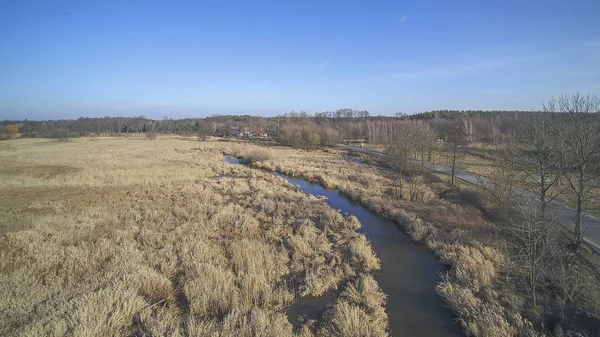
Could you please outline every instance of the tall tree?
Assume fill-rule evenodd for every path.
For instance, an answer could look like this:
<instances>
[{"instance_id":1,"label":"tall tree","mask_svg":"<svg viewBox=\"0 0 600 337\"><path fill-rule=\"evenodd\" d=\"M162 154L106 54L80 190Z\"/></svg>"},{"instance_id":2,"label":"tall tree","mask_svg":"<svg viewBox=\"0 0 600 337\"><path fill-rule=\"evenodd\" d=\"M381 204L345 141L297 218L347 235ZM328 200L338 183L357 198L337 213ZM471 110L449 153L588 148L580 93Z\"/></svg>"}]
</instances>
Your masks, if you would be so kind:
<instances>
[{"instance_id":1,"label":"tall tree","mask_svg":"<svg viewBox=\"0 0 600 337\"><path fill-rule=\"evenodd\" d=\"M544 111L560 113L556 116L562 119L559 135L563 157L563 169L570 188L576 197L575 236L575 243L577 247L582 243L583 237L582 224L586 205L590 199L590 186L597 182L600 177L600 98L596 95L582 95L578 93L569 96L563 95L557 101L553 99L544 105Z\"/></svg>"},{"instance_id":2,"label":"tall tree","mask_svg":"<svg viewBox=\"0 0 600 337\"><path fill-rule=\"evenodd\" d=\"M417 150L420 154L421 164L421 170L425 169L424 168L425 158L425 153L426 149L429 153L428 156L428 160L431 161L431 152L435 143L435 135L432 129L428 123L423 121L416 121L414 125L414 137L415 143Z\"/></svg>"},{"instance_id":3,"label":"tall tree","mask_svg":"<svg viewBox=\"0 0 600 337\"><path fill-rule=\"evenodd\" d=\"M512 157L516 162L516 166L525 176L524 185L533 185L541 207L541 216L545 219L547 205L563 191L558 186L558 182L562 175L562 171L560 166L559 153L561 143L558 139L558 133L559 129L555 115L547 113L532 113L522 123L517 133L517 138L518 146Z\"/></svg>"},{"instance_id":4,"label":"tall tree","mask_svg":"<svg viewBox=\"0 0 600 337\"><path fill-rule=\"evenodd\" d=\"M454 120L445 124L443 130L444 141L446 145L447 153L449 157L450 161L451 175L451 183L454 187L456 174L458 172L460 151L459 151L460 147L467 144L467 136L464 127L464 122L460 120Z\"/></svg>"},{"instance_id":5,"label":"tall tree","mask_svg":"<svg viewBox=\"0 0 600 337\"><path fill-rule=\"evenodd\" d=\"M410 158L414 151L413 136L412 128L406 123L395 123L395 128L394 132L390 134L386 146L386 160L388 165L396 174L394 178L394 192L395 196L401 199L403 198L403 177L410 175L413 165Z\"/></svg>"},{"instance_id":6,"label":"tall tree","mask_svg":"<svg viewBox=\"0 0 600 337\"><path fill-rule=\"evenodd\" d=\"M472 118L462 118L463 122L463 130L466 143L466 145L470 147L473 143L476 136L476 131L474 127Z\"/></svg>"}]
</instances>

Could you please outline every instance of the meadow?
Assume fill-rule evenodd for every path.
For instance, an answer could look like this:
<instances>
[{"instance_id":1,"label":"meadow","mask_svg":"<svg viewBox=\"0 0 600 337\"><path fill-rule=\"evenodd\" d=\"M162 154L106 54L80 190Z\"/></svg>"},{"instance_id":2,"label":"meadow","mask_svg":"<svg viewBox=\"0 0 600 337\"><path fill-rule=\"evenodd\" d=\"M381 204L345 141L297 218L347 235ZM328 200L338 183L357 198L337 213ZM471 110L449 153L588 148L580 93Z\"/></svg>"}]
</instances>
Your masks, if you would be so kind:
<instances>
[{"instance_id":1,"label":"meadow","mask_svg":"<svg viewBox=\"0 0 600 337\"><path fill-rule=\"evenodd\" d=\"M201 141L194 137L161 136L155 139L133 136L80 138L67 141L44 139L20 139L0 142L0 299L1 335L16 336L58 335L219 336L387 336L389 318L385 311L386 297L373 277L381 264L355 218L344 215L269 172L279 172L336 189L378 214L396 222L415 241L425 244L448 268L436 290L454 312L465 333L471 336L513 336L566 335L600 328L600 295L596 291L600 278L596 268L577 256L563 264L553 266L539 291L539 304L531 308L527 291L522 282L524 270L514 260L505 227L484 196L470 186L450 187L444 177L425 173L403 185L403 199L398 198L394 181L399 177L375 156L353 154L370 165L361 165L349 160L347 150L328 148L305 150L216 139ZM302 298L334 293L333 299L322 315L288 316L288 309ZM243 159L250 167L223 163L224 153Z\"/></svg>"},{"instance_id":2,"label":"meadow","mask_svg":"<svg viewBox=\"0 0 600 337\"><path fill-rule=\"evenodd\" d=\"M311 336L315 335L386 336L388 318L385 312L385 297L371 275L380 265L366 237L357 231L361 225L355 218L344 216L316 198L308 196L281 178L246 167L223 163L223 153L229 151L231 144L213 141L200 143L194 138L166 136L153 140L143 137L95 137L61 141L46 139L20 139L0 142L0 321L0 336L109 336L113 335L162 336ZM321 318L298 320L288 318L285 311L302 296L318 296L328 291L335 291L335 300Z\"/></svg>"}]
</instances>

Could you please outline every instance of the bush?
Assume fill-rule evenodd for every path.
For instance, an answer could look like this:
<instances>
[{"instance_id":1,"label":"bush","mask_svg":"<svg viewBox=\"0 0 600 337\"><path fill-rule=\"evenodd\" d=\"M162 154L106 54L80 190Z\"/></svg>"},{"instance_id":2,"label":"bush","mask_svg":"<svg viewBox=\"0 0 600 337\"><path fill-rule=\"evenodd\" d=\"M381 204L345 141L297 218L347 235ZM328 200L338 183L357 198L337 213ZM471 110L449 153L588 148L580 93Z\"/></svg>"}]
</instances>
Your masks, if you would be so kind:
<instances>
[{"instance_id":1,"label":"bush","mask_svg":"<svg viewBox=\"0 0 600 337\"><path fill-rule=\"evenodd\" d=\"M272 157L270 152L264 149L253 149L247 153L243 156L244 162L248 163L261 162L266 161L271 159Z\"/></svg>"},{"instance_id":2,"label":"bush","mask_svg":"<svg viewBox=\"0 0 600 337\"><path fill-rule=\"evenodd\" d=\"M321 327L320 335L351 336L387 336L388 317L385 311L386 295L382 292L374 278L368 274L359 274L357 278L353 281L349 282L346 288L333 306L329 308L325 314L325 324Z\"/></svg>"},{"instance_id":3,"label":"bush","mask_svg":"<svg viewBox=\"0 0 600 337\"><path fill-rule=\"evenodd\" d=\"M486 210L484 203L484 195L480 192L468 189L464 189L454 186L440 193L440 197L450 201L456 204L463 205L470 205L479 210L485 212Z\"/></svg>"},{"instance_id":4,"label":"bush","mask_svg":"<svg viewBox=\"0 0 600 337\"><path fill-rule=\"evenodd\" d=\"M154 131L156 130L151 130L146 132L146 136L148 139L153 140L157 138L158 136L158 132Z\"/></svg>"},{"instance_id":5,"label":"bush","mask_svg":"<svg viewBox=\"0 0 600 337\"><path fill-rule=\"evenodd\" d=\"M3 127L0 127L0 139L9 139L16 138L18 135L19 129L17 124L10 124Z\"/></svg>"}]
</instances>

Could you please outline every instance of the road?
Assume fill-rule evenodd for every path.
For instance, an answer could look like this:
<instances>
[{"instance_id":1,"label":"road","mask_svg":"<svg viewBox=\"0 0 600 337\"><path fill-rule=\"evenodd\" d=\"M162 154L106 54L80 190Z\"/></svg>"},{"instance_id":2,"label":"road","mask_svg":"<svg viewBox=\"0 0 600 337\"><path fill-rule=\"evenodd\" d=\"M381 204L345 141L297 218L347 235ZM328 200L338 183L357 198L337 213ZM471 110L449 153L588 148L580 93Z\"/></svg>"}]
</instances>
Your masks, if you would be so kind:
<instances>
[{"instance_id":1,"label":"road","mask_svg":"<svg viewBox=\"0 0 600 337\"><path fill-rule=\"evenodd\" d=\"M587 244L596 254L600 255L600 220L592 215L585 215L582 223L583 239ZM556 221L566 228L574 231L574 222L576 210L556 201L552 201L548 206L547 210L549 214L556 219ZM461 171L456 174L456 178L472 184L479 185L492 186L493 182L487 177L482 176L469 172ZM384 157L386 155L377 151L341 144L339 144L340 147ZM450 175L451 173L451 168L436 164L434 168L432 163L426 161L425 166L437 172ZM524 195L528 195L535 200L535 195L528 192L523 192ZM417 162L420 166L420 161Z\"/></svg>"}]
</instances>

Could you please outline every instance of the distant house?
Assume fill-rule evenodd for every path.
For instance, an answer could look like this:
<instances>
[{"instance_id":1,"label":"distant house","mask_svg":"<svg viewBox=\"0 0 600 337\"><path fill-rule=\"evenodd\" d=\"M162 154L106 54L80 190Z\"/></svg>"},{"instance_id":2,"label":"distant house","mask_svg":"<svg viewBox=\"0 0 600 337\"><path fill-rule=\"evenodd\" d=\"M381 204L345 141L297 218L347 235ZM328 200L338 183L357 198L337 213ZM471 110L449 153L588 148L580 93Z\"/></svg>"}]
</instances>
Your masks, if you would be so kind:
<instances>
[{"instance_id":1,"label":"distant house","mask_svg":"<svg viewBox=\"0 0 600 337\"><path fill-rule=\"evenodd\" d=\"M261 128L259 128L255 130L255 134L253 134L257 137L266 138L268 137L268 133L265 129Z\"/></svg>"}]
</instances>

